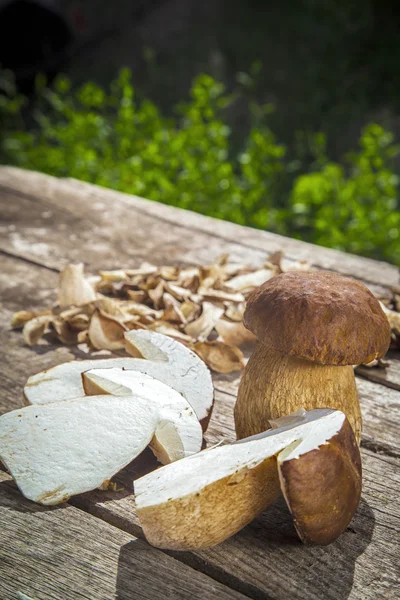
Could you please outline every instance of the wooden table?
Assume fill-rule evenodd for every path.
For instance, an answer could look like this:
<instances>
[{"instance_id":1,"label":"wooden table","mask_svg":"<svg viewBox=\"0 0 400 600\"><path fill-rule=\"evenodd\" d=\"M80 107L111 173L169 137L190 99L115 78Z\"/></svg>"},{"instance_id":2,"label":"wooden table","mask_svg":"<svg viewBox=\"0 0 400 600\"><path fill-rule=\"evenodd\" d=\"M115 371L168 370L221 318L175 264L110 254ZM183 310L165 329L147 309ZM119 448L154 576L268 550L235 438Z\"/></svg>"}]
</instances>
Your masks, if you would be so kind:
<instances>
[{"instance_id":1,"label":"wooden table","mask_svg":"<svg viewBox=\"0 0 400 600\"><path fill-rule=\"evenodd\" d=\"M357 369L357 381L365 424L362 442L364 485L362 502L350 526L337 542L327 547L305 547L298 541L287 509L281 500L233 538L210 550L188 553L164 552L150 547L144 540L132 503L132 478L144 472L152 459L148 451L116 478L123 491L96 491L72 498L67 505L48 509L24 500L5 471L0 472L0 600L13 600L18 590L38 600L58 599L127 600L168 598L221 599L227 598L340 600L347 598L365 600L400 598L399 529L399 459L400 354L392 355L389 369ZM84 261L87 271L137 266L144 259L158 264L189 263L208 263L225 251L242 263L261 264L271 252L282 249L289 260L307 259L315 266L358 277L377 293L385 295L399 283L399 271L393 266L231 224L72 180L60 180L40 174L2 167L0 173L1 235L1 382L0 413L22 406L22 389L27 376L67 360L83 357L75 347L47 346L25 347L20 332L10 331L9 323L14 310L44 307L54 302L58 271L71 261ZM207 437L208 444L234 437L232 412L240 375L215 376L216 404Z\"/></svg>"}]
</instances>

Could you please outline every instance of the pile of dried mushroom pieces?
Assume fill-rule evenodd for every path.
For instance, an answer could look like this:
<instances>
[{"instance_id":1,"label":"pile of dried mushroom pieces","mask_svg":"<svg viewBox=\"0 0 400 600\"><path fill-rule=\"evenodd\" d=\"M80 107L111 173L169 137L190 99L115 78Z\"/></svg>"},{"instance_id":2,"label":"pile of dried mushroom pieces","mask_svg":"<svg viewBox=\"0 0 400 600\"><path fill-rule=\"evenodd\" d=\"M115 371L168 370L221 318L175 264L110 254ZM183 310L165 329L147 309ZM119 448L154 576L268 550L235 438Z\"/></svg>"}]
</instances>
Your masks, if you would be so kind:
<instances>
[{"instance_id":1,"label":"pile of dried mushroom pieces","mask_svg":"<svg viewBox=\"0 0 400 600\"><path fill-rule=\"evenodd\" d=\"M226 254L210 265L185 267L171 266L157 266L145 263L134 269L122 269L111 271L100 271L98 275L85 278L82 264L70 265L59 274L58 305L38 312L20 311L13 316L12 323L13 328L22 328L25 342L34 346L44 334L51 334L65 345L78 344L84 351L97 350L106 350L117 353L125 349L124 333L129 330L144 329L165 334L181 341L201 357L212 370L224 373L242 369L244 356L238 347L254 340L254 336L244 327L242 322L246 299L252 291L275 275L294 270L310 270L307 262L289 263L283 259L282 252L274 253L261 267L253 267L231 262ZM393 297L381 299L386 304L385 309L392 326L393 345L400 347L400 314L393 309L400 310L400 296L393 293Z\"/></svg>"}]
</instances>

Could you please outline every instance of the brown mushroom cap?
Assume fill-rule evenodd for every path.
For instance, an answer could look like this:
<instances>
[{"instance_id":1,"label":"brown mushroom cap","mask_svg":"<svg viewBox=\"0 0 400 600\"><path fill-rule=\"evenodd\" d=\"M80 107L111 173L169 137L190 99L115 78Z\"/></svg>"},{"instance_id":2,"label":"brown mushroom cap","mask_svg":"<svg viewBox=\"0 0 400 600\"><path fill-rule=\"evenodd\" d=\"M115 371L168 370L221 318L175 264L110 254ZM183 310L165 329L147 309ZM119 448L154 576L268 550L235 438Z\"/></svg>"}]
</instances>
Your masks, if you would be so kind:
<instances>
[{"instance_id":1,"label":"brown mushroom cap","mask_svg":"<svg viewBox=\"0 0 400 600\"><path fill-rule=\"evenodd\" d=\"M328 443L306 453L297 458L290 458L290 447L278 456L278 465L282 492L292 515L297 532L303 542L326 545L334 541L349 524L360 501L362 482L362 471L360 454L353 432L346 418L341 429Z\"/></svg>"},{"instance_id":2,"label":"brown mushroom cap","mask_svg":"<svg viewBox=\"0 0 400 600\"><path fill-rule=\"evenodd\" d=\"M386 355L390 341L390 328L387 318L378 301L369 289L361 283L350 278L327 272L299 272L281 274L269 280L252 293L248 300L244 316L244 324L264 344L284 354L298 357L322 364L341 365L354 365L368 362Z\"/></svg>"}]
</instances>

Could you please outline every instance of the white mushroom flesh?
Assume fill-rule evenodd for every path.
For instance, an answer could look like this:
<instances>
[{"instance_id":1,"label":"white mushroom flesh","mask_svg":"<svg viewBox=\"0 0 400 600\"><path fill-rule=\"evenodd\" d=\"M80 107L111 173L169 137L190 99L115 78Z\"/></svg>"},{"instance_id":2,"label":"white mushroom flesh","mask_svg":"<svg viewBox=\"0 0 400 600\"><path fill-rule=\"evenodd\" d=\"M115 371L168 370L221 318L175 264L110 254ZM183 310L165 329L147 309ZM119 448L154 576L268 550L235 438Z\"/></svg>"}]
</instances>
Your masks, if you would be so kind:
<instances>
[{"instance_id":1,"label":"white mushroom flesh","mask_svg":"<svg viewBox=\"0 0 400 600\"><path fill-rule=\"evenodd\" d=\"M26 498L45 505L53 505L67 501L70 496L98 488L141 453L151 440L159 419L158 405L138 396L94 396L37 406L30 406L4 414L0 418L0 459L9 471Z\"/></svg>"},{"instance_id":2,"label":"white mushroom flesh","mask_svg":"<svg viewBox=\"0 0 400 600\"><path fill-rule=\"evenodd\" d=\"M158 405L160 420L155 432L151 445L152 450L160 461L165 464L181 459L200 451L202 444L202 428L193 409L183 396L167 385L151 377L140 372L118 368L105 368L88 371L82 374L85 393L98 393L111 394L116 396L136 394Z\"/></svg>"},{"instance_id":3,"label":"white mushroom flesh","mask_svg":"<svg viewBox=\"0 0 400 600\"><path fill-rule=\"evenodd\" d=\"M190 457L157 470L139 479L134 482L136 503L138 510L153 506L197 493L212 483L235 474L244 469L252 469L269 457L277 455L296 441L302 442L294 448L290 458L297 457L326 443L341 429L346 416L342 412L325 409L307 411L306 419L301 416L299 425L289 424L277 429L272 429L257 436L245 439L237 443L209 449Z\"/></svg>"},{"instance_id":4,"label":"white mushroom flesh","mask_svg":"<svg viewBox=\"0 0 400 600\"><path fill-rule=\"evenodd\" d=\"M191 405L200 421L207 420L213 403L213 386L210 372L203 361L196 354L174 339L152 331L136 330L125 333L127 350L133 352L135 347L144 358L120 358L100 360L76 361L62 364L29 378L24 390L25 400L30 404L44 404L84 396L81 374L91 369L115 367L133 370L146 374L171 387L181 394Z\"/></svg>"}]
</instances>

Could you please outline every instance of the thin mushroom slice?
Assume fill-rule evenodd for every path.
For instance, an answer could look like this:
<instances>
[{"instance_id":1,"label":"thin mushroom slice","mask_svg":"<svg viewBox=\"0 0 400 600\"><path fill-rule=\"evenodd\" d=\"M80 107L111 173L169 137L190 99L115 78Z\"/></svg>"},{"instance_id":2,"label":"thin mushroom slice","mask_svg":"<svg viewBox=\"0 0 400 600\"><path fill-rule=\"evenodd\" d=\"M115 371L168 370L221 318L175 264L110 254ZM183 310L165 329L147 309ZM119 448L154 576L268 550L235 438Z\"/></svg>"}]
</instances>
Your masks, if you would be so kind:
<instances>
[{"instance_id":1,"label":"thin mushroom slice","mask_svg":"<svg viewBox=\"0 0 400 600\"><path fill-rule=\"evenodd\" d=\"M99 368L111 368L115 367L133 370L149 375L169 386L181 394L187 400L194 410L202 426L204 432L207 427L213 404L213 386L210 372L203 361L193 352L177 341L171 338L155 332L142 330L135 330L125 333L126 350L135 356L139 354L144 358L122 358L67 362L32 376L28 380L24 388L25 401L29 404L45 404L49 402L65 400L85 395L81 376L83 372Z\"/></svg>"},{"instance_id":2,"label":"thin mushroom slice","mask_svg":"<svg viewBox=\"0 0 400 600\"><path fill-rule=\"evenodd\" d=\"M278 455L293 444L298 443L298 452L296 457L300 465L311 453L320 454L319 469L330 471L329 459L333 459L338 448L343 454L343 472L347 471L349 476L348 485L352 487L355 500L344 517L339 515L340 525L334 530L337 535L346 527L358 503L361 473L357 477L352 475L358 468L358 450L345 416L342 412L328 409L315 409L291 423L236 443L209 449L148 474L134 482L137 512L145 535L149 542L156 547L177 550L190 550L211 547L223 541L244 527L278 497L281 491L277 462ZM324 495L330 502L340 494L341 480L330 488L330 494L314 485L315 492ZM351 449L355 454L355 463L348 446L340 444L340 433L345 426L352 439Z\"/></svg>"},{"instance_id":3,"label":"thin mushroom slice","mask_svg":"<svg viewBox=\"0 0 400 600\"><path fill-rule=\"evenodd\" d=\"M157 459L163 464L167 464L191 455L201 450L202 442L202 429L193 409L183 396L170 387L148 375L139 372L117 368L102 368L89 371L82 374L84 390L88 394L110 394L116 396L138 394L159 406L159 421L150 446Z\"/></svg>"},{"instance_id":4,"label":"thin mushroom slice","mask_svg":"<svg viewBox=\"0 0 400 600\"><path fill-rule=\"evenodd\" d=\"M210 372L205 363L193 352L181 343L176 340L153 331L134 330L125 333L126 347L127 352L132 353L139 351L144 360L136 359L134 366L128 367L149 375L171 387L181 394L187 400L194 410L205 432L211 415L214 394L212 381Z\"/></svg>"},{"instance_id":5,"label":"thin mushroom slice","mask_svg":"<svg viewBox=\"0 0 400 600\"><path fill-rule=\"evenodd\" d=\"M89 338L94 348L99 349L116 350L123 349L125 345L124 338L125 327L121 322L113 318L105 316L97 309L93 314L90 321L88 332Z\"/></svg>"},{"instance_id":6,"label":"thin mushroom slice","mask_svg":"<svg viewBox=\"0 0 400 600\"><path fill-rule=\"evenodd\" d=\"M66 362L29 377L24 388L24 399L27 404L39 405L82 397L85 393L82 383L82 373L96 368L110 368L114 367L125 368L132 368L133 358L109 358L107 359L100 359Z\"/></svg>"},{"instance_id":7,"label":"thin mushroom slice","mask_svg":"<svg viewBox=\"0 0 400 600\"><path fill-rule=\"evenodd\" d=\"M94 396L90 398L81 398L39 406L28 406L0 416L0 459L7 468L25 497L41 504L52 505L63 503L71 496L98 488L141 453L151 440L159 418L157 405L137 396L112 397L108 396Z\"/></svg>"},{"instance_id":8,"label":"thin mushroom slice","mask_svg":"<svg viewBox=\"0 0 400 600\"><path fill-rule=\"evenodd\" d=\"M52 321L53 317L49 315L44 315L40 316L37 316L30 320L26 322L23 328L23 335L25 343L30 346L35 345L43 335L48 325Z\"/></svg>"},{"instance_id":9,"label":"thin mushroom slice","mask_svg":"<svg viewBox=\"0 0 400 600\"><path fill-rule=\"evenodd\" d=\"M71 305L80 306L96 300L96 293L92 286L84 277L84 267L82 262L78 264L71 264L61 271L59 277L58 300L61 307L67 307Z\"/></svg>"}]
</instances>

